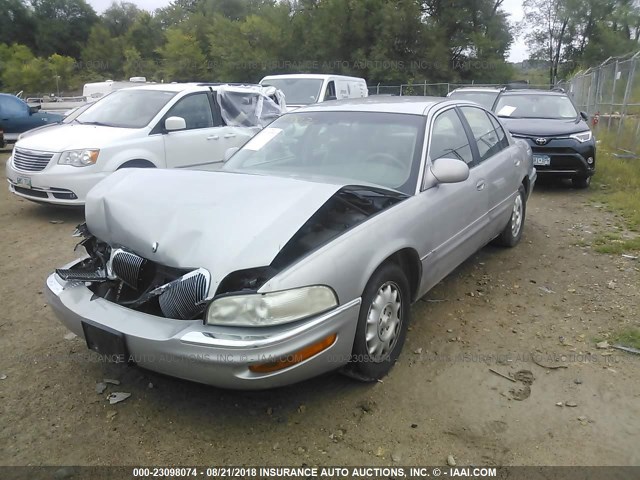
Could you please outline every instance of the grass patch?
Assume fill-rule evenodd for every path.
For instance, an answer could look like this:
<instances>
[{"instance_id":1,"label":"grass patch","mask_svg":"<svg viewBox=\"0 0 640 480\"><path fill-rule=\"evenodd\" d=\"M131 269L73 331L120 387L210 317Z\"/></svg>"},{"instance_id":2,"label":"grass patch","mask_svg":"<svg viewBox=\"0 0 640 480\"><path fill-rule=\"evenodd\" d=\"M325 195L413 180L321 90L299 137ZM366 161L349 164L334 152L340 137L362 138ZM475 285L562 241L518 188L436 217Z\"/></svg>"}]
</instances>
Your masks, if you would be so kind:
<instances>
[{"instance_id":1,"label":"grass patch","mask_svg":"<svg viewBox=\"0 0 640 480\"><path fill-rule=\"evenodd\" d=\"M623 346L635 348L640 350L640 329L634 328L629 328L618 333L614 335L609 343L614 344L619 344Z\"/></svg>"},{"instance_id":2,"label":"grass patch","mask_svg":"<svg viewBox=\"0 0 640 480\"><path fill-rule=\"evenodd\" d=\"M629 159L617 158L611 153L614 149L610 147L612 143L605 139L599 149L597 172L593 182L596 192L594 199L602 203L611 211L620 215L624 222L624 227L631 232L640 232L640 159ZM594 247L597 252L616 254L631 251L640 251L640 235L625 238L617 232L611 232L603 235L594 241Z\"/></svg>"}]
</instances>

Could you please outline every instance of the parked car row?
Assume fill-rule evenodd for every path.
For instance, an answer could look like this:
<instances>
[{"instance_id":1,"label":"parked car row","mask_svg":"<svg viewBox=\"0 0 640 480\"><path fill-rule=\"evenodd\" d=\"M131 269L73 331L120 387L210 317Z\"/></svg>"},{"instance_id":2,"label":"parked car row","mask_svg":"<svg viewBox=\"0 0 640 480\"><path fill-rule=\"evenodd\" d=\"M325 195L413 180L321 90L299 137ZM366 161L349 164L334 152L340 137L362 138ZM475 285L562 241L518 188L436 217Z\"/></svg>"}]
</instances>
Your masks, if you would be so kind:
<instances>
[{"instance_id":1,"label":"parked car row","mask_svg":"<svg viewBox=\"0 0 640 480\"><path fill-rule=\"evenodd\" d=\"M570 97L563 91L557 90L503 89L474 87L456 89L450 93L449 97L477 102L496 113L502 120L514 138L524 139L531 147L536 168L540 176L551 176L571 179L573 186L577 188L588 188L596 168L596 145L595 138L588 124L588 115L584 112L579 112Z\"/></svg>"}]
</instances>

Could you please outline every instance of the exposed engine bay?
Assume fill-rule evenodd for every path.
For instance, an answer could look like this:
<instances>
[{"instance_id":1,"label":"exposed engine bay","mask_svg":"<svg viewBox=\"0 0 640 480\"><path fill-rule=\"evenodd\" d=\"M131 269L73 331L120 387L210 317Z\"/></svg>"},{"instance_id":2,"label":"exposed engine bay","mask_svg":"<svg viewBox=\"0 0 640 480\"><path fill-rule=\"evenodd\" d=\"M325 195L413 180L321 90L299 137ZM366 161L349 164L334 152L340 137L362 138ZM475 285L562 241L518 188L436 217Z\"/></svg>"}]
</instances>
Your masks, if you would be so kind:
<instances>
[{"instance_id":1,"label":"exposed engine bay","mask_svg":"<svg viewBox=\"0 0 640 480\"><path fill-rule=\"evenodd\" d=\"M169 318L187 320L203 318L211 282L211 275L206 269L196 267L185 269L168 267L139 256L123 247L111 246L92 235L85 223L79 226L73 235L84 238L78 245L85 248L88 257L69 269L59 269L55 272L65 281L83 283L98 297L144 313ZM341 188L314 213L284 246L269 265L230 273L218 285L215 295L239 292L255 292L279 272L362 222L409 197L397 192L369 187L350 186Z\"/></svg>"}]
</instances>

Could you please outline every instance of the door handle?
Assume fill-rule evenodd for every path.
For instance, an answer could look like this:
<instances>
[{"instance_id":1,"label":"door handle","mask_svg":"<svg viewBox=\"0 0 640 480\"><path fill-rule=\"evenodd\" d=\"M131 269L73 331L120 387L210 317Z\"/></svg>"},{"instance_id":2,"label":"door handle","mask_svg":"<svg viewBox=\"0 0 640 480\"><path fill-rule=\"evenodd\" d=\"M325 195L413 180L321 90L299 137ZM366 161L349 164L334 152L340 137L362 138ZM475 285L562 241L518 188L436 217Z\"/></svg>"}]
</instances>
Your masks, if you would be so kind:
<instances>
[{"instance_id":1,"label":"door handle","mask_svg":"<svg viewBox=\"0 0 640 480\"><path fill-rule=\"evenodd\" d=\"M218 140L219 138L219 136L217 135L212 135L205 138L208 140Z\"/></svg>"},{"instance_id":2,"label":"door handle","mask_svg":"<svg viewBox=\"0 0 640 480\"><path fill-rule=\"evenodd\" d=\"M486 181L481 180L476 184L476 188L479 192L480 191L484 190L486 185L485 182Z\"/></svg>"},{"instance_id":3,"label":"door handle","mask_svg":"<svg viewBox=\"0 0 640 480\"><path fill-rule=\"evenodd\" d=\"M235 138L236 136L236 134L226 134L225 133L224 138Z\"/></svg>"}]
</instances>

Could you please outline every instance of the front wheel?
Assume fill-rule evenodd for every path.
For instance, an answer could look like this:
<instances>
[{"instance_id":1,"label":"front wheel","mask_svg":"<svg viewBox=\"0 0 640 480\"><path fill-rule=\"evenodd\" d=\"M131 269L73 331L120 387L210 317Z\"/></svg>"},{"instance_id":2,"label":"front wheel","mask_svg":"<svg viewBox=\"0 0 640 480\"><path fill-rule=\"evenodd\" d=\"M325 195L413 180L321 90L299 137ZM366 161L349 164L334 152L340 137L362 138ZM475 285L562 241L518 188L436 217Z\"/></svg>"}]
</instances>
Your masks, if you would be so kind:
<instances>
[{"instance_id":1,"label":"front wheel","mask_svg":"<svg viewBox=\"0 0 640 480\"><path fill-rule=\"evenodd\" d=\"M581 176L579 177L573 177L572 180L572 186L577 189L585 189L589 187L591 182L591 176Z\"/></svg>"},{"instance_id":2,"label":"front wheel","mask_svg":"<svg viewBox=\"0 0 640 480\"><path fill-rule=\"evenodd\" d=\"M410 294L409 283L403 270L396 263L388 263L381 266L373 275L364 289L352 354L352 360L347 369L347 373L351 372L353 377L366 381L375 381L385 376L395 363L402 349L408 328L410 312Z\"/></svg>"},{"instance_id":3,"label":"front wheel","mask_svg":"<svg viewBox=\"0 0 640 480\"><path fill-rule=\"evenodd\" d=\"M496 238L495 243L499 245L511 248L518 244L522 236L526 213L526 191L523 185L520 185L517 196L515 198L512 207L512 213L509 222L505 227L501 234Z\"/></svg>"}]
</instances>

